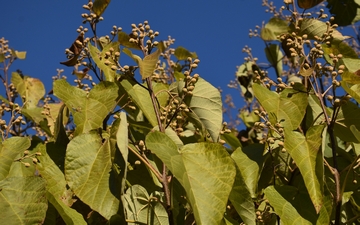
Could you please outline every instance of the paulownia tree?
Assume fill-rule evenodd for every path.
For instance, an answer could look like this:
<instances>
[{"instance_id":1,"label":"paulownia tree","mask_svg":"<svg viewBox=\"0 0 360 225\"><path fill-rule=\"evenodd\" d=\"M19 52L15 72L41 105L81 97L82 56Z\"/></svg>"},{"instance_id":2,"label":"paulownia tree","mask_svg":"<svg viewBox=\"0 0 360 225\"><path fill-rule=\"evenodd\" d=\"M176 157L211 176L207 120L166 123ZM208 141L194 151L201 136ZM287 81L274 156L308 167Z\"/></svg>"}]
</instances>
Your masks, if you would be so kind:
<instances>
[{"instance_id":1,"label":"paulownia tree","mask_svg":"<svg viewBox=\"0 0 360 225\"><path fill-rule=\"evenodd\" d=\"M246 104L238 113L246 128L238 132L235 121L223 122L223 109L220 91L195 73L200 61L195 53L181 47L173 48L174 40L170 37L166 40L158 41L159 32L152 30L149 23L133 24L129 30L114 26L109 35L98 36L96 28L103 19L101 15L109 4L110 0L94 0L82 6L87 12L82 14L84 26L77 28L78 36L66 51L67 59L62 64L73 69L76 79L72 82L58 70L58 75L54 77L53 90L46 94L43 83L38 79L24 75L21 71L11 72L10 67L16 59L25 59L26 53L13 50L4 38L0 39L1 79L5 88L1 96L0 189L0 216L8 224L267 224L356 224L360 223L359 167L360 144L359 93L360 75L359 37L345 36L336 28L357 22L359 15L358 11L344 18L338 7L360 7L358 1L347 1L343 4L329 0L327 6L333 16L329 18L323 9L315 8L321 1L300 0L296 3L290 0L286 0L279 10L271 3L262 1L273 16L266 24L250 32L250 36L260 38L264 43L267 64L260 63L248 46L243 49L247 56L244 63L238 67L235 81L229 86L239 88ZM124 65L119 56L133 60L132 65Z\"/></svg>"}]
</instances>

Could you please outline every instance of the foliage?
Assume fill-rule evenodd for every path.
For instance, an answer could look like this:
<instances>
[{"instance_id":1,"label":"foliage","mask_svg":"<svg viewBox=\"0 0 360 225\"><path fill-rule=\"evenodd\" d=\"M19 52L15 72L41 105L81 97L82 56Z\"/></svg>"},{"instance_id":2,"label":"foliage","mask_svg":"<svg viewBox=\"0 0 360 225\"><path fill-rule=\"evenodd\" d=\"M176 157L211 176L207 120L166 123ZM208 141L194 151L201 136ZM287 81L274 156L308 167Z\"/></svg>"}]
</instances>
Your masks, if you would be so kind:
<instances>
[{"instance_id":1,"label":"foliage","mask_svg":"<svg viewBox=\"0 0 360 225\"><path fill-rule=\"evenodd\" d=\"M82 7L89 12L81 14L89 28L81 26L76 31L80 34L66 51L67 60L60 63L71 68L76 78L73 85L59 71L53 82L53 91L46 94L43 83L38 79L26 76L20 71L10 73L10 67L16 59L25 60L26 52L13 51L4 38L0 39L0 60L3 64L1 78L6 95L1 96L0 189L0 215L10 224L269 224L358 224L360 220L359 169L360 161L359 78L360 72L359 43L336 30L337 26L356 22L360 16L357 10L354 18L344 20L332 1L327 6L334 15L328 22L326 12L300 13L297 8L311 9L323 1L298 0L297 4L290 0L278 11L272 3L262 2L274 16L259 31L251 31L249 36L261 38L265 44L264 56L269 66L265 67L252 55L251 48L245 46L244 51L248 55L236 74L236 79L231 86L239 89L246 103L239 113L244 129L234 126L234 121L223 122L223 108L220 91L194 72L200 61L195 53L183 47L173 48L174 40L157 41L160 32L153 31L147 21L139 25L132 24L130 34L115 25L109 35L97 37L96 26L103 20L101 16L109 4L110 0L94 0ZM126 65L120 62L120 56L134 60L134 65Z\"/></svg>"}]
</instances>

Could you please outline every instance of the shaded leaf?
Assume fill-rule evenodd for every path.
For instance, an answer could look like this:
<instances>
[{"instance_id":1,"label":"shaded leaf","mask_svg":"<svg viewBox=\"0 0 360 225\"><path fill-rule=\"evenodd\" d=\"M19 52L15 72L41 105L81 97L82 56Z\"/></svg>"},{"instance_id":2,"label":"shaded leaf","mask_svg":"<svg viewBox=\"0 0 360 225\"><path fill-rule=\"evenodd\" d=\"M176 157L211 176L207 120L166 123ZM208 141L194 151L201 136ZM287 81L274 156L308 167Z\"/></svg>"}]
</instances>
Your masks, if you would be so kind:
<instances>
[{"instance_id":1,"label":"shaded leaf","mask_svg":"<svg viewBox=\"0 0 360 225\"><path fill-rule=\"evenodd\" d=\"M297 3L300 8L305 9L309 9L316 6L317 5L324 1L325 0L297 0Z\"/></svg>"},{"instance_id":2,"label":"shaded leaf","mask_svg":"<svg viewBox=\"0 0 360 225\"><path fill-rule=\"evenodd\" d=\"M300 30L298 35L301 36L305 34L308 36L308 39L315 40L317 39L315 37L323 38L324 33L326 33L328 28L328 25L324 22L317 19L304 18L299 24ZM340 32L334 29L332 36L334 40L332 41L341 41L347 38L348 37L343 36Z\"/></svg>"},{"instance_id":3,"label":"shaded leaf","mask_svg":"<svg viewBox=\"0 0 360 225\"><path fill-rule=\"evenodd\" d=\"M77 64L78 58L83 48L84 36L81 32L79 35L72 44L69 49L71 53L71 55L69 55L69 57L67 61L61 62L59 63L65 65L69 67L75 66Z\"/></svg>"},{"instance_id":4,"label":"shaded leaf","mask_svg":"<svg viewBox=\"0 0 360 225\"><path fill-rule=\"evenodd\" d=\"M353 134L350 129L350 126L353 125L359 130L360 130L360 117L358 116L360 113L360 108L352 102L349 101L345 104L341 105L339 112L336 118L336 121L334 127L334 134L339 137L342 141L351 142L357 142L356 138Z\"/></svg>"},{"instance_id":5,"label":"shaded leaf","mask_svg":"<svg viewBox=\"0 0 360 225\"><path fill-rule=\"evenodd\" d=\"M282 60L283 56L283 54L280 49L279 45L274 44L270 44L265 48L266 58L275 69L276 73L278 77L282 76L283 66Z\"/></svg>"},{"instance_id":6,"label":"shaded leaf","mask_svg":"<svg viewBox=\"0 0 360 225\"><path fill-rule=\"evenodd\" d=\"M262 166L264 159L263 153L264 149L264 145L258 144L254 144L245 147L236 149L231 155L231 159L232 158L236 164L240 172L240 175L244 181L250 193L252 198L256 198L257 194L257 190L258 182Z\"/></svg>"},{"instance_id":7,"label":"shaded leaf","mask_svg":"<svg viewBox=\"0 0 360 225\"><path fill-rule=\"evenodd\" d=\"M360 1L358 0L349 0L343 1L331 0L327 0L328 3L326 7L328 8L330 12L334 17L335 19L331 22L337 24L340 26L346 26L354 23L360 20Z\"/></svg>"},{"instance_id":8,"label":"shaded leaf","mask_svg":"<svg viewBox=\"0 0 360 225\"><path fill-rule=\"evenodd\" d=\"M118 88L116 84L111 82L101 82L94 87L88 95L84 90L71 86L66 80L60 79L54 82L54 95L63 101L69 109L72 114L74 118L74 121L77 126L74 133L75 136L79 134L88 132L91 130L96 129L102 126L103 121L110 111L114 108L116 104L117 94Z\"/></svg>"},{"instance_id":9,"label":"shaded leaf","mask_svg":"<svg viewBox=\"0 0 360 225\"><path fill-rule=\"evenodd\" d=\"M125 198L127 203L126 205L127 219L131 221L142 222L140 223L148 224L161 225L165 225L169 224L168 218L168 214L163 206L160 202L156 195L152 194L149 197L147 190L143 187L139 185L132 185L126 192ZM137 223L130 223L128 224L139 224ZM157 200L153 201L155 197Z\"/></svg>"},{"instance_id":10,"label":"shaded leaf","mask_svg":"<svg viewBox=\"0 0 360 225\"><path fill-rule=\"evenodd\" d=\"M99 17L103 14L105 10L108 6L111 0L95 0L92 7L93 12Z\"/></svg>"}]
</instances>

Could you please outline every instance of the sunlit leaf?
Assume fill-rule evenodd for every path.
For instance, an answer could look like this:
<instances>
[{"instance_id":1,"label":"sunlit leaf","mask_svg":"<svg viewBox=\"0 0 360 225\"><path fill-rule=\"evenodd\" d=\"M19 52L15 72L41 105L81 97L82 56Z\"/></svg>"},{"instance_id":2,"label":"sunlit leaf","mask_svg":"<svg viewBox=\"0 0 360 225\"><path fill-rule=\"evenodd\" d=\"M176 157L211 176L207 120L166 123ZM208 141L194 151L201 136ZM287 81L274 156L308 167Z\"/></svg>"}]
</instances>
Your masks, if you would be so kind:
<instances>
[{"instance_id":1,"label":"sunlit leaf","mask_svg":"<svg viewBox=\"0 0 360 225\"><path fill-rule=\"evenodd\" d=\"M103 14L105 10L108 6L111 0L95 0L93 4L92 9L97 16L99 17Z\"/></svg>"},{"instance_id":2,"label":"sunlit leaf","mask_svg":"<svg viewBox=\"0 0 360 225\"><path fill-rule=\"evenodd\" d=\"M306 111L307 101L307 94L293 89L286 89L279 94L271 91L264 87L258 84L253 85L254 92L256 97L260 103L266 110L269 114L269 119L273 124L277 123L281 121L281 125L290 129L293 130L298 128L304 116Z\"/></svg>"},{"instance_id":3,"label":"sunlit leaf","mask_svg":"<svg viewBox=\"0 0 360 225\"><path fill-rule=\"evenodd\" d=\"M285 144L284 146L295 162L299 169L304 179L305 185L309 193L311 199L315 208L316 212L319 212L323 204L323 179L324 174L323 169L323 157L320 148L322 137L321 135L324 128L324 126L320 125L318 126L314 126L309 129L306 134L306 137L298 132L285 129Z\"/></svg>"},{"instance_id":4,"label":"sunlit leaf","mask_svg":"<svg viewBox=\"0 0 360 225\"><path fill-rule=\"evenodd\" d=\"M22 51L20 52L15 50L15 54L17 58L22 60L26 58L26 51Z\"/></svg>"},{"instance_id":5,"label":"sunlit leaf","mask_svg":"<svg viewBox=\"0 0 360 225\"><path fill-rule=\"evenodd\" d=\"M188 57L193 58L191 59L196 59L197 57L196 53L195 52L191 52L184 48L185 47L179 46L175 49L175 50L174 54L177 59L180 60L187 60Z\"/></svg>"},{"instance_id":6,"label":"sunlit leaf","mask_svg":"<svg viewBox=\"0 0 360 225\"><path fill-rule=\"evenodd\" d=\"M219 144L206 142L184 145L179 154L176 144L165 134L155 131L148 134L146 138L146 146L161 159L168 167L185 189L196 219L198 224L218 224L222 221L226 206L227 200L231 191L236 174L236 170L233 162L223 146Z\"/></svg>"},{"instance_id":7,"label":"sunlit leaf","mask_svg":"<svg viewBox=\"0 0 360 225\"><path fill-rule=\"evenodd\" d=\"M8 177L0 181L1 192L0 193L0 214L1 220L5 222L10 225L25 224L41 224L45 217L47 208L46 190L45 187L46 182L43 178L39 177L31 176L33 177Z\"/></svg>"},{"instance_id":8,"label":"sunlit leaf","mask_svg":"<svg viewBox=\"0 0 360 225\"><path fill-rule=\"evenodd\" d=\"M328 25L324 22L317 19L313 19L305 18L300 22L299 26L300 28L299 35L301 36L305 34L308 36L308 39L316 40L316 38L314 37L323 38L324 33L326 33L328 28ZM341 41L347 38L348 37L343 36L340 32L334 29L332 35L333 38L337 41Z\"/></svg>"},{"instance_id":9,"label":"sunlit leaf","mask_svg":"<svg viewBox=\"0 0 360 225\"><path fill-rule=\"evenodd\" d=\"M104 140L95 132L86 134L82 134L71 140L67 147L65 163L65 176L68 184L75 194L78 197L85 203L98 212L104 217L108 219L117 212L119 204L119 197L120 191L117 193L112 193L115 187L112 188L113 182L110 182L110 173L112 166L110 148L108 139Z\"/></svg>"},{"instance_id":10,"label":"sunlit leaf","mask_svg":"<svg viewBox=\"0 0 360 225\"><path fill-rule=\"evenodd\" d=\"M164 49L164 46L162 42L160 42L156 51L146 56L142 59L137 55L133 54L129 49L124 49L123 52L132 58L138 65L140 69L140 74L142 77L142 79L145 79L151 76L152 76L153 73L156 67L156 65L159 59L159 57Z\"/></svg>"},{"instance_id":11,"label":"sunlit leaf","mask_svg":"<svg viewBox=\"0 0 360 225\"><path fill-rule=\"evenodd\" d=\"M0 181L7 177L8 174L11 166L14 161L15 157L20 153L26 150L30 147L30 139L26 137L11 137L0 143Z\"/></svg>"},{"instance_id":12,"label":"sunlit leaf","mask_svg":"<svg viewBox=\"0 0 360 225\"><path fill-rule=\"evenodd\" d=\"M19 73L13 71L12 75L11 80L18 92L22 98L22 99L25 104L24 108L33 108L37 107L39 100L44 97L45 93L45 88L43 84L39 79L26 76L22 77Z\"/></svg>"},{"instance_id":13,"label":"sunlit leaf","mask_svg":"<svg viewBox=\"0 0 360 225\"><path fill-rule=\"evenodd\" d=\"M111 82L101 82L94 87L88 94L83 90L70 85L66 80L60 79L54 82L54 95L63 101L69 109L72 114L74 118L74 121L77 126L74 134L75 136L81 133L85 133L91 130L96 129L102 126L103 121L108 114L116 105L117 93L118 88L117 85Z\"/></svg>"},{"instance_id":14,"label":"sunlit leaf","mask_svg":"<svg viewBox=\"0 0 360 225\"><path fill-rule=\"evenodd\" d=\"M116 72L116 70L112 69L111 70L111 66L116 66L117 61L116 63L113 59L115 53L120 51L118 42L112 42L104 47L102 51L95 47L89 42L88 45L89 51L92 58L96 64L104 73L105 77L107 81L114 81ZM112 54L108 57L106 56L107 52L108 53ZM111 48L114 51L110 51Z\"/></svg>"},{"instance_id":15,"label":"sunlit leaf","mask_svg":"<svg viewBox=\"0 0 360 225\"><path fill-rule=\"evenodd\" d=\"M274 17L269 20L269 21L261 30L260 36L264 41L268 41L279 40L278 37L280 35L288 32L288 22L285 20L281 19L278 17Z\"/></svg>"},{"instance_id":16,"label":"sunlit leaf","mask_svg":"<svg viewBox=\"0 0 360 225\"><path fill-rule=\"evenodd\" d=\"M204 127L209 133L213 141L218 141L219 133L222 128L222 105L221 96L219 90L200 77L195 85L195 88L191 97L185 99L185 103L189 106L190 112L195 114L199 119L204 126Z\"/></svg>"},{"instance_id":17,"label":"sunlit leaf","mask_svg":"<svg viewBox=\"0 0 360 225\"><path fill-rule=\"evenodd\" d=\"M131 42L129 41L131 37L126 33L122 31L118 32L118 41L120 44L121 45L128 48L132 48L140 50L141 49L137 43L133 42Z\"/></svg>"}]
</instances>

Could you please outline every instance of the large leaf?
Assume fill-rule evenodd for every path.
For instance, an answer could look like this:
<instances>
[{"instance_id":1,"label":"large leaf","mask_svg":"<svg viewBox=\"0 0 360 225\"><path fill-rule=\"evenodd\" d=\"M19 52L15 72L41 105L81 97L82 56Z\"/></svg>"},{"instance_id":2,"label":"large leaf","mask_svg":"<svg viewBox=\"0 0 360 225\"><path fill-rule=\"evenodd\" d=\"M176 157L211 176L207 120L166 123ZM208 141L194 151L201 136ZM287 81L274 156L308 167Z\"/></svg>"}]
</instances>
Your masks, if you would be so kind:
<instances>
[{"instance_id":1,"label":"large leaf","mask_svg":"<svg viewBox=\"0 0 360 225\"><path fill-rule=\"evenodd\" d=\"M320 125L318 126L314 126L309 129L306 134L306 137L298 132L285 129L285 142L284 146L295 162L299 169L304 179L305 185L309 193L311 199L315 208L316 212L319 212L323 204L323 181L324 177L323 166L323 159L322 152L320 149L322 138L321 136L324 126Z\"/></svg>"},{"instance_id":2,"label":"large leaf","mask_svg":"<svg viewBox=\"0 0 360 225\"><path fill-rule=\"evenodd\" d=\"M0 181L1 192L0 193L0 214L1 220L7 224L12 225L12 224L16 225L37 224L41 224L45 217L47 208L47 204L45 184L46 184L45 180L40 177L36 177L8 177Z\"/></svg>"},{"instance_id":3,"label":"large leaf","mask_svg":"<svg viewBox=\"0 0 360 225\"><path fill-rule=\"evenodd\" d=\"M195 85L195 89L193 91L193 95L189 98L185 98L185 103L189 106L190 112L195 114L195 115L201 122L209 133L213 141L217 142L219 137L219 133L222 128L222 105L221 96L219 90L203 79L199 77L199 79Z\"/></svg>"},{"instance_id":4,"label":"large leaf","mask_svg":"<svg viewBox=\"0 0 360 225\"><path fill-rule=\"evenodd\" d=\"M255 224L256 219L255 208L254 204L252 200L251 192L250 192L243 176L244 173L241 173L239 166L242 166L247 164L245 161L241 162L242 154L241 148L238 148L231 156L237 165L236 169L237 173L232 190L230 194L229 199L240 216L245 224ZM258 166L253 166L252 168L259 170ZM254 175L258 178L258 173ZM249 160L248 158L245 159ZM253 179L256 180L258 179Z\"/></svg>"},{"instance_id":5,"label":"large leaf","mask_svg":"<svg viewBox=\"0 0 360 225\"><path fill-rule=\"evenodd\" d=\"M177 149L177 145L165 134L155 131L148 134L146 138L146 142L147 148L157 155L167 166L185 189L194 213L197 224L218 224L222 221L228 199L236 174L236 170L233 162L223 146L216 143L209 143L205 142L194 144L190 144L183 146L179 154Z\"/></svg>"},{"instance_id":6,"label":"large leaf","mask_svg":"<svg viewBox=\"0 0 360 225\"><path fill-rule=\"evenodd\" d=\"M304 116L306 111L307 101L307 94L293 89L285 89L279 94L269 90L266 88L258 84L253 85L254 92L256 97L260 103L268 113L270 121L274 124L282 121L281 124L282 126L287 128L293 130L298 128Z\"/></svg>"},{"instance_id":7,"label":"large leaf","mask_svg":"<svg viewBox=\"0 0 360 225\"><path fill-rule=\"evenodd\" d=\"M0 181L6 178L9 172L11 166L14 161L15 157L29 148L31 143L30 144L30 139L26 137L11 137L2 142L2 144L0 141Z\"/></svg>"},{"instance_id":8,"label":"large leaf","mask_svg":"<svg viewBox=\"0 0 360 225\"><path fill-rule=\"evenodd\" d=\"M295 225L304 224L309 225L314 224L321 225L326 224L330 224L330 221L332 209L332 198L328 196L324 199L324 206L321 210L319 214L314 211L311 207L311 201L310 201L307 193L302 191L302 189L291 186L271 186L267 187L264 191L266 199L268 199L271 205L279 216L283 224Z\"/></svg>"},{"instance_id":9,"label":"large leaf","mask_svg":"<svg viewBox=\"0 0 360 225\"><path fill-rule=\"evenodd\" d=\"M351 142L358 142L357 138L355 137L350 128L351 125L355 126L359 131L360 129L360 117L358 116L360 113L360 108L355 104L350 101L345 104L342 105L336 118L336 121L334 127L334 131L335 135L339 137L342 141Z\"/></svg>"},{"instance_id":10,"label":"large leaf","mask_svg":"<svg viewBox=\"0 0 360 225\"><path fill-rule=\"evenodd\" d=\"M104 217L108 219L117 212L119 204L119 193L113 194L110 189L113 184L110 179L111 166L112 168L109 140L105 138L104 143L98 133L92 132L93 133L83 134L78 136L71 140L67 148L65 164L65 176L68 184L75 194L77 196L94 210L98 212Z\"/></svg>"},{"instance_id":11,"label":"large leaf","mask_svg":"<svg viewBox=\"0 0 360 225\"><path fill-rule=\"evenodd\" d=\"M130 222L129 224L140 224L135 222L140 222L145 224L160 225L165 225L169 224L168 215L164 207L161 203L159 197L153 194L150 196L145 188L139 185L134 185L127 189L125 197L126 201L126 206L127 217L128 221L134 221L134 223Z\"/></svg>"},{"instance_id":12,"label":"large leaf","mask_svg":"<svg viewBox=\"0 0 360 225\"><path fill-rule=\"evenodd\" d=\"M71 86L66 80L61 79L54 82L54 94L64 102L71 112L74 118L74 121L77 127L74 133L75 136L79 134L88 132L91 130L96 129L102 126L103 121L108 114L116 105L117 93L118 88L116 84L111 82L101 82L94 87L88 95L85 91L75 87Z\"/></svg>"},{"instance_id":13,"label":"large leaf","mask_svg":"<svg viewBox=\"0 0 360 225\"><path fill-rule=\"evenodd\" d=\"M264 145L258 144L254 144L245 147L236 149L232 154L231 157L235 162L243 180L247 188L250 192L252 198L257 198L257 190L258 182L262 166L264 159L263 153L264 149Z\"/></svg>"},{"instance_id":14,"label":"large leaf","mask_svg":"<svg viewBox=\"0 0 360 225\"><path fill-rule=\"evenodd\" d=\"M111 0L95 0L93 4L93 5L92 9L97 16L100 17L108 6Z\"/></svg>"},{"instance_id":15,"label":"large leaf","mask_svg":"<svg viewBox=\"0 0 360 225\"><path fill-rule=\"evenodd\" d=\"M12 73L11 81L14 85L20 95L21 96L24 103L24 107L27 108L35 108L37 105L40 99L44 97L45 93L45 89L43 84L39 79L26 76L22 77L19 73L15 72Z\"/></svg>"},{"instance_id":16,"label":"large leaf","mask_svg":"<svg viewBox=\"0 0 360 225\"><path fill-rule=\"evenodd\" d=\"M324 1L325 0L297 0L298 6L303 9L308 9L314 7Z\"/></svg>"},{"instance_id":17,"label":"large leaf","mask_svg":"<svg viewBox=\"0 0 360 225\"><path fill-rule=\"evenodd\" d=\"M283 66L282 60L283 56L283 54L280 49L279 45L274 44L270 44L265 48L266 58L275 69L276 73L278 77L282 76Z\"/></svg>"},{"instance_id":18,"label":"large leaf","mask_svg":"<svg viewBox=\"0 0 360 225\"><path fill-rule=\"evenodd\" d=\"M137 107L139 107L145 116L153 127L157 125L157 121L153 105L150 96L149 92L138 84L132 85L128 80L124 79L121 83L122 87L126 90L127 94L130 96L131 100L135 103Z\"/></svg>"},{"instance_id":19,"label":"large leaf","mask_svg":"<svg viewBox=\"0 0 360 225\"><path fill-rule=\"evenodd\" d=\"M346 26L354 23L360 20L360 0L349 0L343 1L331 0L327 0L328 3L326 7L329 9L330 13L334 16L335 20L332 22L339 25L340 26Z\"/></svg>"},{"instance_id":20,"label":"large leaf","mask_svg":"<svg viewBox=\"0 0 360 225\"><path fill-rule=\"evenodd\" d=\"M45 149L42 145L38 150L41 154L41 156L38 156L40 163L37 164L37 168L42 177L46 180L46 189L47 191L46 196L48 200L55 208L62 218L67 224L71 224L75 225L80 224L86 224L86 223L82 215L75 210L70 207L73 202L72 197L72 192L66 188L67 186L64 175L60 169L49 156Z\"/></svg>"},{"instance_id":21,"label":"large leaf","mask_svg":"<svg viewBox=\"0 0 360 225\"><path fill-rule=\"evenodd\" d=\"M326 34L328 27L328 26L325 22L315 19L304 18L299 25L300 27L299 35L301 36L305 34L308 36L308 39L316 40L315 36L316 37L322 38L325 32ZM332 36L336 41L341 41L347 38L343 36L340 32L334 29Z\"/></svg>"},{"instance_id":22,"label":"large leaf","mask_svg":"<svg viewBox=\"0 0 360 225\"><path fill-rule=\"evenodd\" d=\"M137 43L133 42L131 42L129 41L131 37L126 33L122 31L118 32L118 42L121 43L119 44L128 48L132 48L136 49L141 50L141 49Z\"/></svg>"},{"instance_id":23,"label":"large leaf","mask_svg":"<svg viewBox=\"0 0 360 225\"><path fill-rule=\"evenodd\" d=\"M288 31L288 22L285 20L281 19L278 17L274 17L269 20L269 21L261 30L261 38L266 41L269 41L278 40L278 36L284 33L287 33Z\"/></svg>"}]
</instances>

